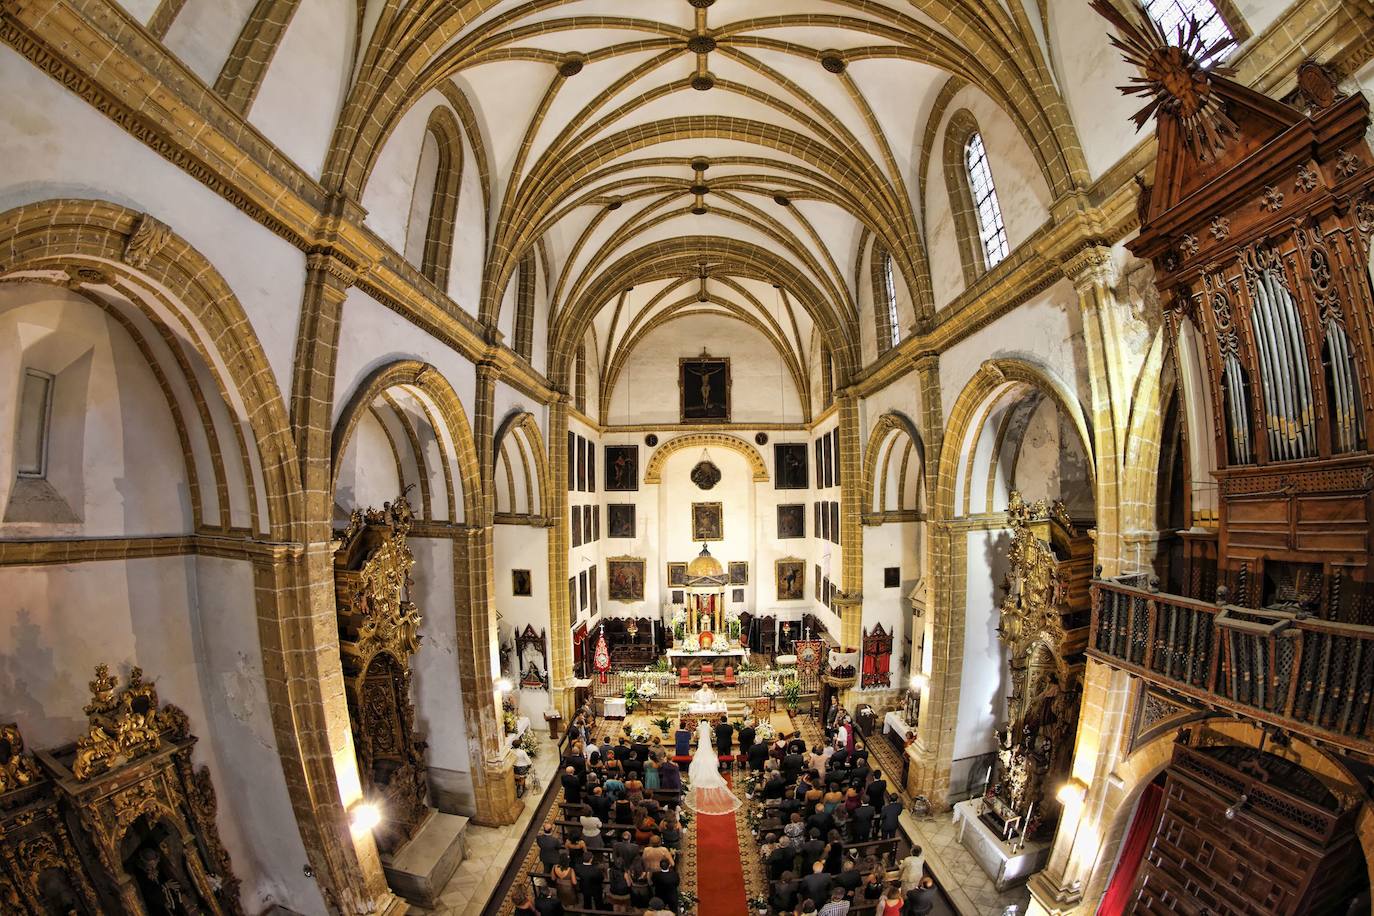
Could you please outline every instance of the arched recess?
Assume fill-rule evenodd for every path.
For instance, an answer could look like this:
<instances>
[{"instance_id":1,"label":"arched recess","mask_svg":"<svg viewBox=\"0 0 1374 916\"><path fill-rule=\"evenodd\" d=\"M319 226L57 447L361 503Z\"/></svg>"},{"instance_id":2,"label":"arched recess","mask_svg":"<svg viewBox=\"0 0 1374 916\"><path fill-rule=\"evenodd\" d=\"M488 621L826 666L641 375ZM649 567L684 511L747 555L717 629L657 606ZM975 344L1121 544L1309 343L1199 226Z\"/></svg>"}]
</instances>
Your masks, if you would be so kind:
<instances>
[{"instance_id":1,"label":"arched recess","mask_svg":"<svg viewBox=\"0 0 1374 916\"><path fill-rule=\"evenodd\" d=\"M658 447L651 456L647 465L644 478L644 484L661 484L662 470L668 458L681 449L723 447L740 453L750 462L754 482L766 482L770 479L766 464L757 449L746 441L732 435L716 433L699 433L680 436L669 440Z\"/></svg>"},{"instance_id":2,"label":"arched recess","mask_svg":"<svg viewBox=\"0 0 1374 916\"><path fill-rule=\"evenodd\" d=\"M254 760L257 805L280 793L281 805L289 804L303 850L317 877L296 900L308 908L321 904L318 893L380 906L390 898L369 837L349 838L346 788L359 782L353 758L336 753L349 737L337 725L347 720L338 665L328 658L329 631L314 625L317 608L331 606L306 574L320 559L310 540L296 449L283 396L245 310L215 267L175 230L150 215L103 200L55 199L27 204L0 214L0 284L58 284L99 306L120 323L148 357L179 417L201 493L201 520L211 530L198 530L188 549L215 558L215 585L194 597L208 635L247 600L249 622L244 658L260 653L263 722L270 722L271 734L256 736L257 744L271 746L270 765ZM193 668L196 679L217 678L209 666L222 645L206 634ZM277 840L258 839L267 855L301 854L278 846L292 830L273 825ZM219 506L229 506L229 528L222 532L224 513L211 507L206 484L222 481ZM248 493L243 523L234 508L238 488ZM223 795L236 809L248 803L238 790ZM73 561L79 563L82 542L72 541ZM282 768L280 784L269 776L273 765ZM204 734L206 752L214 745L212 734ZM229 754L249 754L251 749L230 748ZM168 685L182 674L168 672Z\"/></svg>"},{"instance_id":3,"label":"arched recess","mask_svg":"<svg viewBox=\"0 0 1374 916\"><path fill-rule=\"evenodd\" d=\"M510 413L502 422L495 435L495 522L534 522L544 518L547 495L552 485L543 436L533 415L526 411Z\"/></svg>"},{"instance_id":4,"label":"arched recess","mask_svg":"<svg viewBox=\"0 0 1374 916\"><path fill-rule=\"evenodd\" d=\"M203 387L219 392L206 408L215 417L221 449L241 449L246 486L252 491L252 530L279 540L292 540L291 525L302 517L303 503L285 405L246 313L211 263L168 227L148 215L112 203L89 200L52 200L20 207L0 215L0 282L57 282L115 310L162 340L170 358Z\"/></svg>"},{"instance_id":5,"label":"arched recess","mask_svg":"<svg viewBox=\"0 0 1374 916\"><path fill-rule=\"evenodd\" d=\"M865 520L880 523L889 520L915 520L927 501L924 441L914 423L902 412L891 410L879 417L870 434L865 451L864 468Z\"/></svg>"},{"instance_id":6,"label":"arched recess","mask_svg":"<svg viewBox=\"0 0 1374 916\"><path fill-rule=\"evenodd\" d=\"M365 415L374 410L390 412L405 420L406 426L416 434L415 471L425 476L432 496L431 513L420 517L476 527L485 525L480 488L480 472L474 439L464 407L451 385L433 365L413 360L402 360L378 368L361 383L336 421L333 435L331 490L336 492L346 450ZM419 477L408 480L404 473L409 467L402 461L401 483L420 483ZM410 415L406 417L401 405L410 405ZM421 442L418 434L424 433L429 437ZM426 459L427 454L439 460Z\"/></svg>"},{"instance_id":7,"label":"arched recess","mask_svg":"<svg viewBox=\"0 0 1374 916\"><path fill-rule=\"evenodd\" d=\"M1048 399L1074 432L1074 440L1085 460L1084 470L1089 488L1095 487L1096 475L1090 425L1082 405L1067 384L1047 370L1021 359L986 360L966 385L953 406L947 424L937 480L934 507L940 518L951 519L966 515L997 511L998 492L1004 496L1012 481L1005 459L1011 459L1013 470L1020 445L1011 435L1015 422L1028 422L1041 399Z\"/></svg>"}]
</instances>

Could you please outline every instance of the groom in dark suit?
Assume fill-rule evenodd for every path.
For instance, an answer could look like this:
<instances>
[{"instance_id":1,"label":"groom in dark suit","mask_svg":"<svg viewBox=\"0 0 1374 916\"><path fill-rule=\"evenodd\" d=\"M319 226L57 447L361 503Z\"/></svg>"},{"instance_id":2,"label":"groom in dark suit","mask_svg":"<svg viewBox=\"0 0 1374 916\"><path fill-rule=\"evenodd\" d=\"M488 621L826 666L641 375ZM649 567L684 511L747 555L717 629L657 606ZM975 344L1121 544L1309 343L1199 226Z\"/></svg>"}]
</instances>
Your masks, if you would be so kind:
<instances>
[{"instance_id":1,"label":"groom in dark suit","mask_svg":"<svg viewBox=\"0 0 1374 916\"><path fill-rule=\"evenodd\" d=\"M727 720L723 720L715 726L715 748L718 758L722 760L731 756L734 730Z\"/></svg>"}]
</instances>

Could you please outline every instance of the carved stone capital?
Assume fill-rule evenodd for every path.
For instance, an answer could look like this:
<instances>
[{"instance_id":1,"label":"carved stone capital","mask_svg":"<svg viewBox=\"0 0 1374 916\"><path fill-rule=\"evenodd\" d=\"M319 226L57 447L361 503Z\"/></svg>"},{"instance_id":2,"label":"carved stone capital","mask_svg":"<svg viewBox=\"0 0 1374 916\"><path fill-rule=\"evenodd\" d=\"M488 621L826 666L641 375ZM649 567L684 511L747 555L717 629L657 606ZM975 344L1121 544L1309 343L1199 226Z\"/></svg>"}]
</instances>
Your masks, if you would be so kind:
<instances>
[{"instance_id":1,"label":"carved stone capital","mask_svg":"<svg viewBox=\"0 0 1374 916\"><path fill-rule=\"evenodd\" d=\"M336 285L343 289L350 287L356 282L361 272L357 264L334 249L318 248L307 253L306 265L309 271L322 273L335 282Z\"/></svg>"},{"instance_id":2,"label":"carved stone capital","mask_svg":"<svg viewBox=\"0 0 1374 916\"><path fill-rule=\"evenodd\" d=\"M1114 285L1116 280L1116 272L1109 247L1099 244L1088 244L1066 257L1060 264L1065 276L1081 291L1095 284Z\"/></svg>"},{"instance_id":3,"label":"carved stone capital","mask_svg":"<svg viewBox=\"0 0 1374 916\"><path fill-rule=\"evenodd\" d=\"M125 263L136 269L144 269L172 237L172 229L147 213L143 213L138 216L126 241L122 257Z\"/></svg>"}]
</instances>

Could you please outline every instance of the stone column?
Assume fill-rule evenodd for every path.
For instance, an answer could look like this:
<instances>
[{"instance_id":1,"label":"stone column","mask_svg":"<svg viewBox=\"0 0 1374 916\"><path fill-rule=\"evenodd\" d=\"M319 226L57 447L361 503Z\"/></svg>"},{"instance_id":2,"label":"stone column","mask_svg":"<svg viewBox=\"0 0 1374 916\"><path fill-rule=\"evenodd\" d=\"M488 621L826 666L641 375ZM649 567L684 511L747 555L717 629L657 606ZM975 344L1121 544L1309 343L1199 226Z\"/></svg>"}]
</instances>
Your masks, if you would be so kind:
<instances>
[{"instance_id":1,"label":"stone column","mask_svg":"<svg viewBox=\"0 0 1374 916\"><path fill-rule=\"evenodd\" d=\"M839 437L839 466L841 490L840 533L842 556L840 581L841 597L835 602L841 618L841 640L843 648L862 648L863 532L862 518L864 503L858 397L846 388L836 394Z\"/></svg>"},{"instance_id":2,"label":"stone column","mask_svg":"<svg viewBox=\"0 0 1374 916\"><path fill-rule=\"evenodd\" d=\"M470 525L454 530L453 551L458 671L471 758L477 823L490 826L514 823L524 805L515 795L512 757L504 741L504 730L495 684L496 621L492 609L492 551L493 533L491 525L477 527Z\"/></svg>"},{"instance_id":3,"label":"stone column","mask_svg":"<svg viewBox=\"0 0 1374 916\"><path fill-rule=\"evenodd\" d=\"M284 772L306 849L328 905L336 912L347 914L404 911L404 902L390 894L371 834L352 834L347 807L361 800L361 786L341 671L333 578L331 444L335 368L343 303L359 269L356 260L336 248L325 247L310 251L296 344L290 416L304 494L303 517L294 524L300 544L254 560L254 573L266 686ZM357 209L341 197L334 202L336 211Z\"/></svg>"},{"instance_id":4,"label":"stone column","mask_svg":"<svg viewBox=\"0 0 1374 916\"><path fill-rule=\"evenodd\" d=\"M1083 693L1071 776L1086 786L1082 802L1075 809L1065 806L1046 867L1032 877L1028 885L1033 896L1027 914L1065 916L1093 913L1104 888L1102 880L1093 881L1095 874L1112 866L1119 845L1107 842L1105 835L1123 801L1122 786L1114 774L1128 753L1132 713L1140 683L1126 673L1089 658L1085 669Z\"/></svg>"},{"instance_id":5,"label":"stone column","mask_svg":"<svg viewBox=\"0 0 1374 916\"><path fill-rule=\"evenodd\" d=\"M569 459L567 444L570 398L566 393L561 393L549 406L549 469L551 485L545 510L549 526L548 545L549 566L550 662L551 705L562 713L569 723L573 710L571 632L572 612L569 606L567 589L568 571L568 526L567 522Z\"/></svg>"}]
</instances>

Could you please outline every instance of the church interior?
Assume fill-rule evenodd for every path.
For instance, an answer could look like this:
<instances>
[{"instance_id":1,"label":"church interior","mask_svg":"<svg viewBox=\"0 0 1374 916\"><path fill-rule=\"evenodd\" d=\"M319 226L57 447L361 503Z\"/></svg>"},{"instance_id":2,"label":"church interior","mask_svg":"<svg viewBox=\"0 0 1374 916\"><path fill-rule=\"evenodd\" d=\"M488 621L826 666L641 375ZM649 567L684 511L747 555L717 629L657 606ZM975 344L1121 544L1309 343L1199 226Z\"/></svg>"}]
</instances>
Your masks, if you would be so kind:
<instances>
[{"instance_id":1,"label":"church interior","mask_svg":"<svg viewBox=\"0 0 1374 916\"><path fill-rule=\"evenodd\" d=\"M0 0L0 912L21 916L1028 916L1339 916L1374 913L1374 280L1374 1L1330 0Z\"/></svg>"}]
</instances>

